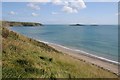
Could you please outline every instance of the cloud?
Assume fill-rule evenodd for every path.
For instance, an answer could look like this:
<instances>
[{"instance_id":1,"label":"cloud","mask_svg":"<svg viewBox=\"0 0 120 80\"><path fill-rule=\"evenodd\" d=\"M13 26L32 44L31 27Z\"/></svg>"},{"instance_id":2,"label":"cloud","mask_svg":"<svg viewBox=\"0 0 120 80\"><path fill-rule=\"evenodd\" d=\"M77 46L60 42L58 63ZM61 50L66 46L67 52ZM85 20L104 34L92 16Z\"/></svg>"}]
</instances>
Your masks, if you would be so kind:
<instances>
[{"instance_id":1,"label":"cloud","mask_svg":"<svg viewBox=\"0 0 120 80\"><path fill-rule=\"evenodd\" d=\"M64 12L71 13L77 13L77 10L72 8L68 6L64 6L63 9Z\"/></svg>"},{"instance_id":2,"label":"cloud","mask_svg":"<svg viewBox=\"0 0 120 80\"><path fill-rule=\"evenodd\" d=\"M14 15L17 14L13 11L10 11L9 13L10 15Z\"/></svg>"},{"instance_id":3,"label":"cloud","mask_svg":"<svg viewBox=\"0 0 120 80\"><path fill-rule=\"evenodd\" d=\"M52 3L58 5L62 4L62 1L60 0L51 0Z\"/></svg>"},{"instance_id":4,"label":"cloud","mask_svg":"<svg viewBox=\"0 0 120 80\"><path fill-rule=\"evenodd\" d=\"M35 10L40 10L40 6L38 4L34 3L28 3L27 6Z\"/></svg>"},{"instance_id":5,"label":"cloud","mask_svg":"<svg viewBox=\"0 0 120 80\"><path fill-rule=\"evenodd\" d=\"M52 12L53 15L58 14L57 12Z\"/></svg>"},{"instance_id":6,"label":"cloud","mask_svg":"<svg viewBox=\"0 0 120 80\"><path fill-rule=\"evenodd\" d=\"M39 15L35 13L32 13L32 17L33 16L35 17Z\"/></svg>"},{"instance_id":7,"label":"cloud","mask_svg":"<svg viewBox=\"0 0 120 80\"><path fill-rule=\"evenodd\" d=\"M73 7L75 7L79 9L82 8L86 8L86 6L83 0L77 0L72 4L74 4Z\"/></svg>"},{"instance_id":8,"label":"cloud","mask_svg":"<svg viewBox=\"0 0 120 80\"><path fill-rule=\"evenodd\" d=\"M50 0L52 1L48 0L39 0L42 2L49 2L49 1L56 5L61 5L62 7L62 11L69 13L76 13L80 10L84 8L86 8L86 6L83 0ZM27 6L35 10L40 10L40 7L38 3L36 3L30 2L32 3L28 3ZM37 2L37 0L33 0L36 2ZM54 14L56 13L51 13Z\"/></svg>"},{"instance_id":9,"label":"cloud","mask_svg":"<svg viewBox=\"0 0 120 80\"><path fill-rule=\"evenodd\" d=\"M62 11L69 13L76 13L81 9L86 8L86 6L83 0L52 0L52 3L58 5L58 4L63 6Z\"/></svg>"}]
</instances>

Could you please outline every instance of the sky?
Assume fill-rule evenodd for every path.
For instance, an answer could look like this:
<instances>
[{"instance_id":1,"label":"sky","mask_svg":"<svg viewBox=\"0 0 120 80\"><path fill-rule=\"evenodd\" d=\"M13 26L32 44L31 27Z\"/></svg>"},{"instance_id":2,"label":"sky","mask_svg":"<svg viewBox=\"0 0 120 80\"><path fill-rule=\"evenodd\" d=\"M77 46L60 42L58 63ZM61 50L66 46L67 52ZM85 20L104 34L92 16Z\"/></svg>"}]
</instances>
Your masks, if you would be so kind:
<instances>
[{"instance_id":1,"label":"sky","mask_svg":"<svg viewBox=\"0 0 120 80\"><path fill-rule=\"evenodd\" d=\"M35 22L39 22L43 24L74 24L78 23L87 24L117 24L118 22L118 15L119 15L118 11L118 7L117 2L58 2L60 3L52 2L39 2L41 3L35 2L37 3L29 2L2 2L2 20L16 21Z\"/></svg>"}]
</instances>

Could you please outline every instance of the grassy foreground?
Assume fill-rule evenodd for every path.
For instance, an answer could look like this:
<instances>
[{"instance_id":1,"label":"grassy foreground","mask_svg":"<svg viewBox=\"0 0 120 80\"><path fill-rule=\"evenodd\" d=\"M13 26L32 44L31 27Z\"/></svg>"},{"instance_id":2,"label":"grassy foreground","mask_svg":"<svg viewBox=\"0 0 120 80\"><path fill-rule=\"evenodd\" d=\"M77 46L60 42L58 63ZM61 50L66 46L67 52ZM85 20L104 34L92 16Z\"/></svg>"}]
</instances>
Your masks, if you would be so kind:
<instances>
[{"instance_id":1,"label":"grassy foreground","mask_svg":"<svg viewBox=\"0 0 120 80\"><path fill-rule=\"evenodd\" d=\"M116 75L112 73L97 67L91 64L73 58L67 55L57 51L51 47L46 44L39 42L29 38L27 38L24 36L8 30L7 28L3 28L2 35L2 41L3 39L2 46L3 47L2 54L2 77L5 78L104 78L117 77Z\"/></svg>"},{"instance_id":2,"label":"grassy foreground","mask_svg":"<svg viewBox=\"0 0 120 80\"><path fill-rule=\"evenodd\" d=\"M2 21L0 21L0 79L2 79Z\"/></svg>"}]
</instances>

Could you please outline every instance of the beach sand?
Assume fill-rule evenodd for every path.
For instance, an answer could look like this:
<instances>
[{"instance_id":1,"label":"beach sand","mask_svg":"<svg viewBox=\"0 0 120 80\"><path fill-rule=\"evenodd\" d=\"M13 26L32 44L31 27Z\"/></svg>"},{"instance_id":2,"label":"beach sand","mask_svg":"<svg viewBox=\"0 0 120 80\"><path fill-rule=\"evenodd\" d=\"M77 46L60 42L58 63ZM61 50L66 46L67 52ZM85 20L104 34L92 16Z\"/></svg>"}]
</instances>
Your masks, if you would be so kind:
<instances>
[{"instance_id":1,"label":"beach sand","mask_svg":"<svg viewBox=\"0 0 120 80\"><path fill-rule=\"evenodd\" d=\"M76 51L68 49L69 48L65 48L61 46L55 44L49 43L47 43L48 45L52 47L61 52L65 53L70 56L77 59L82 60L86 62L90 63L104 69L114 73L118 75L118 64L113 63L102 59L99 59L99 58L88 55L81 52Z\"/></svg>"}]
</instances>

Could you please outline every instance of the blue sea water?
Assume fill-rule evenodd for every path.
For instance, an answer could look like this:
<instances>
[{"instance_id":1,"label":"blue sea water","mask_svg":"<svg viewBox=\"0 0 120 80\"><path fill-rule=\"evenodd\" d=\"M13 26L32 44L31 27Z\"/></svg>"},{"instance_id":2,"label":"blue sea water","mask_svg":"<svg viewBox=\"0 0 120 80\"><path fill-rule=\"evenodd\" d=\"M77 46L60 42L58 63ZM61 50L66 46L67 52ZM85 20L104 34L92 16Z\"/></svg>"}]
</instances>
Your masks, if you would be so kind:
<instances>
[{"instance_id":1,"label":"blue sea water","mask_svg":"<svg viewBox=\"0 0 120 80\"><path fill-rule=\"evenodd\" d=\"M11 27L10 29L17 32L22 34L31 38L37 39L48 42L57 44L68 47L68 48L82 50L91 54L102 57L109 59L109 60L118 61L118 26L116 25L108 25L90 26L77 26L59 25L44 25L46 26L34 27Z\"/></svg>"}]
</instances>

